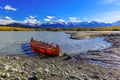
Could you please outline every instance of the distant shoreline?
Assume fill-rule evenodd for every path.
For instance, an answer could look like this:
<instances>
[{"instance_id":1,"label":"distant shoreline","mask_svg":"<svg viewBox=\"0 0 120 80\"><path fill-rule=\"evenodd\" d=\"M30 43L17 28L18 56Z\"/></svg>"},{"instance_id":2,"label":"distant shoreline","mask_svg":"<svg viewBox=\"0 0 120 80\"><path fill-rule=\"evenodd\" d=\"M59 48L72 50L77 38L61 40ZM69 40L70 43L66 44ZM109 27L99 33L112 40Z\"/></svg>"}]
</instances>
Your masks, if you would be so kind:
<instances>
[{"instance_id":1,"label":"distant shoreline","mask_svg":"<svg viewBox=\"0 0 120 80\"><path fill-rule=\"evenodd\" d=\"M67 34L71 34L70 38L73 39L82 39L86 38L95 37L107 35L114 34L120 34L120 31L79 31L81 32L77 31L66 31Z\"/></svg>"},{"instance_id":2,"label":"distant shoreline","mask_svg":"<svg viewBox=\"0 0 120 80\"><path fill-rule=\"evenodd\" d=\"M0 31L120 31L120 26L113 26L105 27L101 27L87 28L80 27L66 28L58 28L60 27L56 28L41 28L29 27L31 28L28 27L24 28L26 27L21 27L7 26L0 26Z\"/></svg>"}]
</instances>

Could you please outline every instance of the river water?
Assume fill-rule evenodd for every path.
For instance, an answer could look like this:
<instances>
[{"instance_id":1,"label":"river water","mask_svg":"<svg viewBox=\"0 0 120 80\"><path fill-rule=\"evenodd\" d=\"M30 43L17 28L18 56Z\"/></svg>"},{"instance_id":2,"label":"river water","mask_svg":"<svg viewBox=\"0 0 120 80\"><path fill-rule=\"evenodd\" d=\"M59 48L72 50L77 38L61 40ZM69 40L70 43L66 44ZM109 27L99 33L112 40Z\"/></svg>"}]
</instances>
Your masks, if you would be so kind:
<instances>
[{"instance_id":1,"label":"river water","mask_svg":"<svg viewBox=\"0 0 120 80\"><path fill-rule=\"evenodd\" d=\"M51 44L53 43L54 44L56 43L60 45L61 51L63 53L68 53L73 55L81 53L86 52L89 50L100 50L110 47L110 44L108 42L104 41L104 38L99 37L84 39L80 40L70 39L70 35L65 33L66 32L50 32L46 31L48 32L40 31L14 31L16 32L12 31L1 31L0 34L0 54L25 54L21 48L22 47L21 45L25 43L29 43L29 42L32 36L35 40L43 41L47 42Z\"/></svg>"}]
</instances>

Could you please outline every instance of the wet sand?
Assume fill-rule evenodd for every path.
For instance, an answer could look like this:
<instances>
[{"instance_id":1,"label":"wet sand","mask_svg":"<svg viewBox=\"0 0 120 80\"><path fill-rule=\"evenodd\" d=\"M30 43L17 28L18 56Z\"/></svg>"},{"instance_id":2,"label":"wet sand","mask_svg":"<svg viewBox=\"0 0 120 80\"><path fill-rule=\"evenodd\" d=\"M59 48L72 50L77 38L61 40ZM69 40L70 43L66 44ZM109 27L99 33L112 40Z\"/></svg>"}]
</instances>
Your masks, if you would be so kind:
<instances>
[{"instance_id":1,"label":"wet sand","mask_svg":"<svg viewBox=\"0 0 120 80\"><path fill-rule=\"evenodd\" d=\"M120 49L120 34L118 33L113 34L109 33L110 34L104 34L96 35L96 32L95 35L92 37L96 36L100 36L105 37L105 40L111 43L112 43L112 47L109 48L102 51L88 51L87 54L82 54L74 56L67 55L63 55L59 57L49 58L44 59L40 59L40 57L36 56L31 56L13 55L1 55L0 58L0 79L3 80L120 80L120 69L119 65ZM75 38L82 39L79 35L78 37L79 32L77 32L77 37ZM74 36L76 36L76 32L70 34L72 34L72 38ZM100 62L107 64L105 65L101 64L100 66L99 63L98 62ZM117 67L113 67L112 64L117 65ZM96 62L96 64L94 63Z\"/></svg>"},{"instance_id":2,"label":"wet sand","mask_svg":"<svg viewBox=\"0 0 120 80\"><path fill-rule=\"evenodd\" d=\"M109 34L119 34L120 32L120 31L66 31L66 33L71 34L71 37L69 38L76 39L81 39L93 37L101 36Z\"/></svg>"},{"instance_id":3,"label":"wet sand","mask_svg":"<svg viewBox=\"0 0 120 80\"><path fill-rule=\"evenodd\" d=\"M92 50L88 51L85 55L83 54L77 55L76 58L80 57L79 56L85 59L91 63L99 65L104 67L111 68L115 68L120 69L120 32L118 31L100 31L96 32L97 31L93 32L88 32L84 33L84 32L82 33L86 35L88 34L90 38L91 36L94 37L98 36L105 37L105 41L109 42L110 44L111 42L111 47L107 49L101 50L103 51L96 50ZM81 34L78 32L73 35L74 36L75 36L79 34L80 34L79 36L78 39L81 39L81 36L80 36ZM85 39L85 36L84 37Z\"/></svg>"}]
</instances>

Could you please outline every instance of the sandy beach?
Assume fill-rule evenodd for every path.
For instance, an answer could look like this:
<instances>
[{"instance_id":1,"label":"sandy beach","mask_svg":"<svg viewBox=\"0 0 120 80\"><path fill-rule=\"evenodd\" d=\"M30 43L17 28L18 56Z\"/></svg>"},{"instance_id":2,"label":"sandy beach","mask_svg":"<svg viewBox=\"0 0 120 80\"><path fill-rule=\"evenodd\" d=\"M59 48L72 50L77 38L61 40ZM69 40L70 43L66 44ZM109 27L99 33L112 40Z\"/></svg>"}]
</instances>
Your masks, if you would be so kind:
<instances>
[{"instance_id":1,"label":"sandy beach","mask_svg":"<svg viewBox=\"0 0 120 80\"><path fill-rule=\"evenodd\" d=\"M111 43L113 45L109 48L101 51L88 51L87 54L82 54L74 56L66 55L62 55L58 57L41 59L39 56L31 56L13 55L1 55L0 58L0 80L120 80L120 39L120 32L83 32L84 36L83 35L81 36L79 32L66 32L70 34L71 34L71 38L76 39L81 39L90 37L94 37L98 36L105 37L105 40Z\"/></svg>"}]
</instances>

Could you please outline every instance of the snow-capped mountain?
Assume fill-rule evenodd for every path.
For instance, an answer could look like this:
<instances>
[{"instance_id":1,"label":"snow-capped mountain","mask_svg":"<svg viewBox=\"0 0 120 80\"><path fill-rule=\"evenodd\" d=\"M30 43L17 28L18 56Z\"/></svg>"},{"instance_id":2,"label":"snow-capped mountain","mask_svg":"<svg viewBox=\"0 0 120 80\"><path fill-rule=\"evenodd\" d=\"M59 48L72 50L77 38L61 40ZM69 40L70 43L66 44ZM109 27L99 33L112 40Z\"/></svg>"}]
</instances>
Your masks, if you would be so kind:
<instances>
[{"instance_id":1,"label":"snow-capped mountain","mask_svg":"<svg viewBox=\"0 0 120 80\"><path fill-rule=\"evenodd\" d=\"M32 24L32 25L28 23L11 23L6 25L10 26L23 27L34 27L39 28L37 27L46 28L66 28L79 27L91 28L94 27L105 27L115 25L119 25L120 23L120 21L113 23L108 23L100 22L92 21L90 22L61 22L63 23L57 22L50 22L38 24L36 23L37 24Z\"/></svg>"},{"instance_id":2,"label":"snow-capped mountain","mask_svg":"<svg viewBox=\"0 0 120 80\"><path fill-rule=\"evenodd\" d=\"M120 26L120 20L118 21L117 21L111 24L114 26Z\"/></svg>"},{"instance_id":3,"label":"snow-capped mountain","mask_svg":"<svg viewBox=\"0 0 120 80\"><path fill-rule=\"evenodd\" d=\"M94 27L99 27L112 26L112 24L108 23L99 22L93 21L91 22L69 22L65 24L64 22L64 24L58 23L48 24L50 23L46 24L41 24L41 27L45 28L43 27L47 28L51 28L60 27L64 28L65 26L65 28L78 27L87 27L85 28Z\"/></svg>"}]
</instances>

